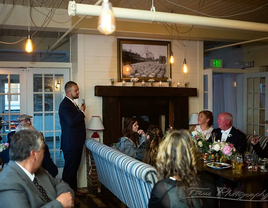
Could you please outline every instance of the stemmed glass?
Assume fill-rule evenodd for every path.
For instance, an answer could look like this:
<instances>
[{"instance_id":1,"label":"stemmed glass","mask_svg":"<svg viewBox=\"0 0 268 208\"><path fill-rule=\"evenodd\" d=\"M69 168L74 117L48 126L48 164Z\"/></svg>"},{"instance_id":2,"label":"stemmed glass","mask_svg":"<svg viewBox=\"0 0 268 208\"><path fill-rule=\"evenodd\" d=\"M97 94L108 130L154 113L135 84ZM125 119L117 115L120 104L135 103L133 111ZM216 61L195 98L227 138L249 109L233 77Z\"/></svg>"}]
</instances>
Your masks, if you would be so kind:
<instances>
[{"instance_id":1,"label":"stemmed glass","mask_svg":"<svg viewBox=\"0 0 268 208\"><path fill-rule=\"evenodd\" d=\"M217 133L213 132L215 133L212 133L212 141L214 144L216 139Z\"/></svg>"},{"instance_id":2,"label":"stemmed glass","mask_svg":"<svg viewBox=\"0 0 268 208\"><path fill-rule=\"evenodd\" d=\"M266 165L268 161L268 159L266 158L261 158L260 157L259 162L261 166L261 172L267 172Z\"/></svg>"},{"instance_id":3,"label":"stemmed glass","mask_svg":"<svg viewBox=\"0 0 268 208\"><path fill-rule=\"evenodd\" d=\"M252 161L252 154L248 152L245 154L245 161L247 164L247 166L248 170L252 170L252 163L251 165Z\"/></svg>"}]
</instances>

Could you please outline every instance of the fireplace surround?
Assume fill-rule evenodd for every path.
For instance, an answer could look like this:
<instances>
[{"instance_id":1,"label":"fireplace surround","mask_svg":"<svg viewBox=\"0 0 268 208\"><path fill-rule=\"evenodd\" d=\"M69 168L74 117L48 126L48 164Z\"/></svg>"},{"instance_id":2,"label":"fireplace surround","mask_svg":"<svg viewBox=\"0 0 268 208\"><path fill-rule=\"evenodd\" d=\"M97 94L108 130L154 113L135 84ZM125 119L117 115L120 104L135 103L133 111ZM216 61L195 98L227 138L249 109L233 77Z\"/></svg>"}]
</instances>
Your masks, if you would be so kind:
<instances>
[{"instance_id":1,"label":"fireplace surround","mask_svg":"<svg viewBox=\"0 0 268 208\"><path fill-rule=\"evenodd\" d=\"M197 96L197 89L193 88L160 87L119 86L95 86L95 96L102 96L102 116L105 129L103 133L103 143L109 145L118 142L121 135L122 123L122 117L141 116L145 115L150 117L164 116L165 120L165 128L169 125L176 129L182 129L180 128L188 129L189 105L189 96Z\"/></svg>"}]
</instances>

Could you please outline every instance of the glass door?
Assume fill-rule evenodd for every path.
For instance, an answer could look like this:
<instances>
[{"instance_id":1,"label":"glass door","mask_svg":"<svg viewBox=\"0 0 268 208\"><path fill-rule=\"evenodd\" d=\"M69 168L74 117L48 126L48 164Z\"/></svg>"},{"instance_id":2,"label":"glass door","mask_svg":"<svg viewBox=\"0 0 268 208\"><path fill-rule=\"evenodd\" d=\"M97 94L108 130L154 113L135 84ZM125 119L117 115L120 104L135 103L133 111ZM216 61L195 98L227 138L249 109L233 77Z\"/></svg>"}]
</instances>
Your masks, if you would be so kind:
<instances>
[{"instance_id":1,"label":"glass door","mask_svg":"<svg viewBox=\"0 0 268 208\"><path fill-rule=\"evenodd\" d=\"M246 106L244 110L244 115L246 115L245 119L244 130L245 128L247 134L252 134L255 130L257 135L268 135L266 131L266 126L265 121L268 120L268 102L267 89L266 87L268 83L268 73L250 73L248 74L244 74L244 82L245 86L244 91L244 102Z\"/></svg>"},{"instance_id":2,"label":"glass door","mask_svg":"<svg viewBox=\"0 0 268 208\"><path fill-rule=\"evenodd\" d=\"M4 143L7 142L7 134L11 131L15 130L17 126L17 121L16 119L22 112L26 113L26 105L25 103L26 97L25 95L26 91L21 89L26 89L26 82L22 82L25 78L25 69L10 69L0 68L0 143Z\"/></svg>"},{"instance_id":3,"label":"glass door","mask_svg":"<svg viewBox=\"0 0 268 208\"><path fill-rule=\"evenodd\" d=\"M62 152L60 148L60 144L61 130L58 113L59 106L61 102L65 95L64 88L65 83L69 80L69 69L35 69L29 69L28 74L29 81L28 83L28 91L27 98L31 110L30 114L33 115L33 124L36 129L43 132L46 144L48 145L50 151L51 157L56 165L60 168L64 166L64 160Z\"/></svg>"}]
</instances>

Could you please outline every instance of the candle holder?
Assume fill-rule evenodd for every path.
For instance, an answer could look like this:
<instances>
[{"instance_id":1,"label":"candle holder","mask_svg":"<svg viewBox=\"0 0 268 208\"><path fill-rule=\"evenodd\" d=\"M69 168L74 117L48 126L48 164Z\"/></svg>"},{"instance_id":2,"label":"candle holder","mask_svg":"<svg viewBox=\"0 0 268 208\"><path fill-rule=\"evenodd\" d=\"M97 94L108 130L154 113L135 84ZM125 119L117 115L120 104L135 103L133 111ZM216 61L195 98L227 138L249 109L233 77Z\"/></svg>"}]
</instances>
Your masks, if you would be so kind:
<instances>
[{"instance_id":1,"label":"candle holder","mask_svg":"<svg viewBox=\"0 0 268 208\"><path fill-rule=\"evenodd\" d=\"M189 87L189 82L188 81L184 81L184 86L185 88Z\"/></svg>"},{"instance_id":2,"label":"candle holder","mask_svg":"<svg viewBox=\"0 0 268 208\"><path fill-rule=\"evenodd\" d=\"M177 86L178 87L182 87L181 83L178 81Z\"/></svg>"},{"instance_id":3,"label":"candle holder","mask_svg":"<svg viewBox=\"0 0 268 208\"><path fill-rule=\"evenodd\" d=\"M122 81L122 86L125 86L126 84L125 80Z\"/></svg>"},{"instance_id":4,"label":"candle holder","mask_svg":"<svg viewBox=\"0 0 268 208\"><path fill-rule=\"evenodd\" d=\"M114 84L115 79L114 78L110 78L111 85L113 86Z\"/></svg>"},{"instance_id":5,"label":"candle holder","mask_svg":"<svg viewBox=\"0 0 268 208\"><path fill-rule=\"evenodd\" d=\"M153 86L153 82L156 80L152 79L149 79L148 81L150 86L152 87Z\"/></svg>"},{"instance_id":6,"label":"candle holder","mask_svg":"<svg viewBox=\"0 0 268 208\"><path fill-rule=\"evenodd\" d=\"M167 79L168 85L170 88L172 85L173 80L170 78Z\"/></svg>"},{"instance_id":7,"label":"candle holder","mask_svg":"<svg viewBox=\"0 0 268 208\"><path fill-rule=\"evenodd\" d=\"M159 87L162 87L162 82L160 80L159 85Z\"/></svg>"},{"instance_id":8,"label":"candle holder","mask_svg":"<svg viewBox=\"0 0 268 208\"><path fill-rule=\"evenodd\" d=\"M145 85L145 81L143 80L141 84L144 88Z\"/></svg>"}]
</instances>

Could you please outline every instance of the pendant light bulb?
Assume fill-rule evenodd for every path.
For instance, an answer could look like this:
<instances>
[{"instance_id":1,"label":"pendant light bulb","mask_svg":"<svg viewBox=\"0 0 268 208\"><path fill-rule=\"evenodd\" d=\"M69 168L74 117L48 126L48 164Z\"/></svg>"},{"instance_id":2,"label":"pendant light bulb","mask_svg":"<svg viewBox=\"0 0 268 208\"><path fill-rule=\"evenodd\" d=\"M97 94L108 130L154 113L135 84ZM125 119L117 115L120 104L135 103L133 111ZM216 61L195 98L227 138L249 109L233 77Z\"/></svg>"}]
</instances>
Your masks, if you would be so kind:
<instances>
[{"instance_id":1,"label":"pendant light bulb","mask_svg":"<svg viewBox=\"0 0 268 208\"><path fill-rule=\"evenodd\" d=\"M29 34L27 37L27 39L25 47L25 51L29 53L31 53L33 51L33 47L31 37Z\"/></svg>"},{"instance_id":2,"label":"pendant light bulb","mask_svg":"<svg viewBox=\"0 0 268 208\"><path fill-rule=\"evenodd\" d=\"M183 73L185 73L185 75L188 71L187 66L186 58L184 58L183 65Z\"/></svg>"},{"instance_id":3,"label":"pendant light bulb","mask_svg":"<svg viewBox=\"0 0 268 208\"><path fill-rule=\"evenodd\" d=\"M104 0L102 4L102 8L101 13L99 17L98 26L98 30L102 33L106 35L110 34L114 32L116 28L115 21L115 19L112 8L112 4L107 0Z\"/></svg>"},{"instance_id":4,"label":"pendant light bulb","mask_svg":"<svg viewBox=\"0 0 268 208\"><path fill-rule=\"evenodd\" d=\"M170 61L171 64L175 63L174 62L173 52L171 52Z\"/></svg>"}]
</instances>

